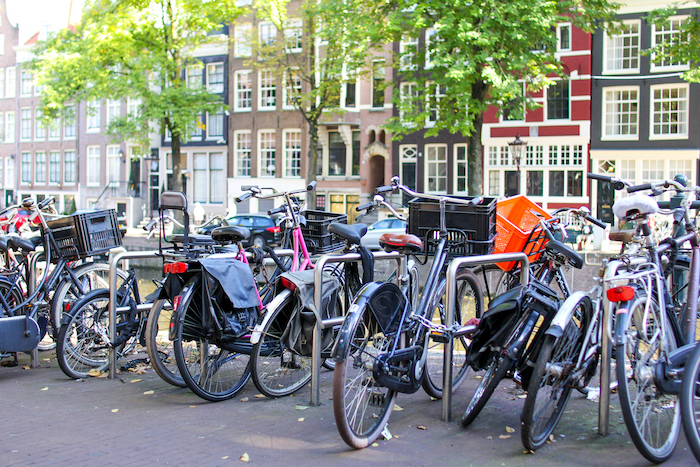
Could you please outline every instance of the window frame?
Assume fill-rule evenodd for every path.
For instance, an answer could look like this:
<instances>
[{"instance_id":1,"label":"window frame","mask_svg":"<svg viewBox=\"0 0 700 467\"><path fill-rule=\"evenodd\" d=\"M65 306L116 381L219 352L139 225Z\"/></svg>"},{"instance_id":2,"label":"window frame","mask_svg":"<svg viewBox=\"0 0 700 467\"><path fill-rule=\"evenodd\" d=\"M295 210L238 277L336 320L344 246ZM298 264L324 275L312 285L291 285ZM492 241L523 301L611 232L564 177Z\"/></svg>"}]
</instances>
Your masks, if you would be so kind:
<instances>
[{"instance_id":1,"label":"window frame","mask_svg":"<svg viewBox=\"0 0 700 467\"><path fill-rule=\"evenodd\" d=\"M639 140L640 121L640 86L611 86L602 88L602 105L601 110L603 114L601 120L601 140L614 141L614 140L629 141L634 141ZM606 129L608 125L608 115L607 107L610 102L615 105L619 105L626 102L633 103L631 99L624 101L621 99L610 101L607 98L607 92L617 93L615 92L636 92L636 119L634 125L636 129L635 133L621 134L607 134ZM625 125L631 126L632 123L625 124L612 122L611 125L618 127ZM619 120L619 116L624 114L615 112L611 116Z\"/></svg>"},{"instance_id":2,"label":"window frame","mask_svg":"<svg viewBox=\"0 0 700 467\"><path fill-rule=\"evenodd\" d=\"M252 132L249 130L239 130L234 132L234 145L233 149L234 153L234 169L235 177L246 178L250 178L252 175ZM248 174L244 174L246 166L241 164L246 158L242 157L242 155L247 154L247 173ZM240 138L243 134L248 136L247 141L244 141ZM247 148L242 148L239 143L243 143L245 142L248 144Z\"/></svg>"},{"instance_id":3,"label":"window frame","mask_svg":"<svg viewBox=\"0 0 700 467\"><path fill-rule=\"evenodd\" d=\"M224 93L225 89L225 72L224 61L220 62L216 62L208 63L206 67L206 78L207 82L206 84L208 92L216 94L220 94ZM216 79L214 82L212 79L214 76ZM220 75L220 81L217 79ZM216 71L220 68L220 72Z\"/></svg>"},{"instance_id":4,"label":"window frame","mask_svg":"<svg viewBox=\"0 0 700 467\"><path fill-rule=\"evenodd\" d=\"M258 176L261 178L274 178L277 176L276 165L277 146L276 145L276 129L258 129L257 148ZM275 168L273 173L269 174L263 164L264 160L272 163ZM268 155L266 157L262 156L264 152ZM268 144L269 146L263 148L264 144ZM271 138L267 137L271 135Z\"/></svg>"},{"instance_id":5,"label":"window frame","mask_svg":"<svg viewBox=\"0 0 700 467\"><path fill-rule=\"evenodd\" d=\"M234 112L247 112L252 111L253 93L253 89L252 70L246 70L236 70L234 73ZM239 88L241 81L240 77L244 75L247 77L248 88ZM247 101L249 102L249 106L245 107L240 106L244 99L241 98L241 93L248 93Z\"/></svg>"},{"instance_id":6,"label":"window frame","mask_svg":"<svg viewBox=\"0 0 700 467\"><path fill-rule=\"evenodd\" d=\"M637 29L635 33L631 32L629 33L625 32L611 36L606 32L604 32L603 43L603 74L636 74L640 72L641 53L641 19L621 21L625 26L629 26L630 30L634 27ZM618 51L616 50L627 48L632 50L636 47L636 66L614 68L609 65L609 61L615 59L610 57L611 50ZM632 40L636 37L636 46L631 45L627 46L623 45L620 49L609 42L616 40L623 40L628 35ZM622 61L629 60L635 60L635 58L624 58L623 56Z\"/></svg>"},{"instance_id":7,"label":"window frame","mask_svg":"<svg viewBox=\"0 0 700 467\"><path fill-rule=\"evenodd\" d=\"M285 129L283 132L283 165L284 169L283 178L301 178L302 172L302 133L300 129ZM290 143L298 143L298 146L290 147ZM289 137L294 134L294 138Z\"/></svg>"},{"instance_id":8,"label":"window frame","mask_svg":"<svg viewBox=\"0 0 700 467\"><path fill-rule=\"evenodd\" d=\"M657 64L653 62L653 54L650 63L650 72L684 71L690 69L690 63L676 63L669 65ZM680 33L661 31L657 31L657 25L653 23L651 25L651 47L653 48L662 44L663 42L657 41L659 34L664 34L672 37L676 35L680 35ZM681 30L683 26L683 22L691 18L687 15L675 15L668 18L668 20L672 25L674 21L678 21Z\"/></svg>"},{"instance_id":9,"label":"window frame","mask_svg":"<svg viewBox=\"0 0 700 467\"><path fill-rule=\"evenodd\" d=\"M690 114L689 110L690 100L690 88L689 83L665 83L667 84L652 85L649 89L649 140L680 140L689 138ZM684 103L685 108L681 111L675 112L681 114L685 117L685 121L681 123L676 122L677 125L684 125L686 131L677 133L655 133L655 127L657 124L655 121L655 102L664 102L664 99L657 99L653 96L656 90L672 89L683 90L685 93L685 99L671 100L665 102L671 102ZM662 122L661 126L665 126Z\"/></svg>"}]
</instances>

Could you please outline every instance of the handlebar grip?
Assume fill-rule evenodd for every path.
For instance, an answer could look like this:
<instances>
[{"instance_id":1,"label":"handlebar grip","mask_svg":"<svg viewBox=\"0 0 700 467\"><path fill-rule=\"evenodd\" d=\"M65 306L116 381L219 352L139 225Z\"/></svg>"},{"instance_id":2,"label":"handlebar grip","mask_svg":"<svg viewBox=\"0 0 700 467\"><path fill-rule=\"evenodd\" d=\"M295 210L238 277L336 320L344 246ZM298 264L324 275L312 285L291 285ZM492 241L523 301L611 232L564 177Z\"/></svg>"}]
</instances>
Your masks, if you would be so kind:
<instances>
[{"instance_id":1,"label":"handlebar grip","mask_svg":"<svg viewBox=\"0 0 700 467\"><path fill-rule=\"evenodd\" d=\"M589 179L593 179L602 181L606 181L610 182L611 181L613 177L599 174L589 173L587 175Z\"/></svg>"},{"instance_id":2,"label":"handlebar grip","mask_svg":"<svg viewBox=\"0 0 700 467\"><path fill-rule=\"evenodd\" d=\"M316 182L315 180L310 183L309 184L306 189L307 191L311 191L315 190L317 184L317 180Z\"/></svg>"},{"instance_id":3,"label":"handlebar grip","mask_svg":"<svg viewBox=\"0 0 700 467\"><path fill-rule=\"evenodd\" d=\"M52 204L55 202L55 198L53 196L49 196L43 200L38 204L38 208L41 209L43 209L50 204Z\"/></svg>"},{"instance_id":4,"label":"handlebar grip","mask_svg":"<svg viewBox=\"0 0 700 467\"><path fill-rule=\"evenodd\" d=\"M472 198L470 201L471 204L476 206L477 205L481 204L483 202L484 198L483 196L479 196Z\"/></svg>"},{"instance_id":5,"label":"handlebar grip","mask_svg":"<svg viewBox=\"0 0 700 467\"><path fill-rule=\"evenodd\" d=\"M366 203L368 204L361 205L356 207L356 211L358 212L366 210L372 208L374 205L374 203Z\"/></svg>"},{"instance_id":6,"label":"handlebar grip","mask_svg":"<svg viewBox=\"0 0 700 467\"><path fill-rule=\"evenodd\" d=\"M251 192L245 192L247 193L243 193L243 194L236 198L236 202L240 203L240 202L244 201L249 198L253 196L253 193Z\"/></svg>"},{"instance_id":7,"label":"handlebar grip","mask_svg":"<svg viewBox=\"0 0 700 467\"><path fill-rule=\"evenodd\" d=\"M393 185L388 185L390 186L380 186L375 189L375 194L379 194L392 191L396 189L397 189L397 187Z\"/></svg>"},{"instance_id":8,"label":"handlebar grip","mask_svg":"<svg viewBox=\"0 0 700 467\"><path fill-rule=\"evenodd\" d=\"M659 208L664 209L671 209L671 202L669 201L657 201ZM695 200L697 201L692 201L690 205L690 209L696 210L700 210L700 200Z\"/></svg>"},{"instance_id":9,"label":"handlebar grip","mask_svg":"<svg viewBox=\"0 0 700 467\"><path fill-rule=\"evenodd\" d=\"M268 215L273 215L278 213L285 212L286 208L286 205L283 205L276 208L274 208L268 211Z\"/></svg>"},{"instance_id":10,"label":"handlebar grip","mask_svg":"<svg viewBox=\"0 0 700 467\"><path fill-rule=\"evenodd\" d=\"M607 228L607 224L604 222L590 215L586 215L585 218L588 221L604 229Z\"/></svg>"},{"instance_id":11,"label":"handlebar grip","mask_svg":"<svg viewBox=\"0 0 700 467\"><path fill-rule=\"evenodd\" d=\"M648 183L644 184L627 187L627 191L630 193L637 192L637 191L650 190L652 187L651 183Z\"/></svg>"},{"instance_id":12,"label":"handlebar grip","mask_svg":"<svg viewBox=\"0 0 700 467\"><path fill-rule=\"evenodd\" d=\"M159 218L154 218L156 219L153 219L146 225L142 228L146 231L148 231L150 232L153 228L155 224L159 221Z\"/></svg>"}]
</instances>

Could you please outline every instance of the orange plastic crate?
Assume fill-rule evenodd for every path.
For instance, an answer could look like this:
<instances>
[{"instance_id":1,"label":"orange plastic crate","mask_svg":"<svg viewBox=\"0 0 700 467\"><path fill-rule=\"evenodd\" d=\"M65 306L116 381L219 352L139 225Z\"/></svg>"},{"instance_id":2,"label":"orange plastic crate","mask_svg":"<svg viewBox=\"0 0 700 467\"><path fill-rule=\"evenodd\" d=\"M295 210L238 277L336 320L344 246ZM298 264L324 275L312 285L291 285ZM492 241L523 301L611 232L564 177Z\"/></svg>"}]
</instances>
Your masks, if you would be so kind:
<instances>
[{"instance_id":1,"label":"orange plastic crate","mask_svg":"<svg viewBox=\"0 0 700 467\"><path fill-rule=\"evenodd\" d=\"M497 233L493 253L518 252L525 252L531 261L538 259L546 239L544 235L538 235L537 230L531 237L530 235L541 219L551 219L553 216L523 195L518 195L497 202ZM502 270L509 271L518 264L514 262L496 263ZM531 239L529 243L527 238Z\"/></svg>"}]
</instances>

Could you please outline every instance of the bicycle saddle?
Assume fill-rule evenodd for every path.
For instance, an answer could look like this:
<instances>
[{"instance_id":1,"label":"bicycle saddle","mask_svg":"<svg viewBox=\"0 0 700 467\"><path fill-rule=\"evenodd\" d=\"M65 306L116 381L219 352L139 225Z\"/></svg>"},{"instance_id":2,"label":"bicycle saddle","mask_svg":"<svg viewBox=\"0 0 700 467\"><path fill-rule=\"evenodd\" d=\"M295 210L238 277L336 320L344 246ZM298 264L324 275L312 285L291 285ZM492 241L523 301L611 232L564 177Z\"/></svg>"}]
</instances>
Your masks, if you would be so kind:
<instances>
[{"instance_id":1,"label":"bicycle saddle","mask_svg":"<svg viewBox=\"0 0 700 467\"><path fill-rule=\"evenodd\" d=\"M211 237L215 242L223 244L230 243L237 243L250 237L250 231L247 227L239 226L222 226L214 229L211 234Z\"/></svg>"},{"instance_id":2,"label":"bicycle saddle","mask_svg":"<svg viewBox=\"0 0 700 467\"><path fill-rule=\"evenodd\" d=\"M658 204L655 199L644 195L634 195L620 199L613 204L613 211L614 215L621 219L629 217L638 214L647 215L656 213L659 208Z\"/></svg>"},{"instance_id":3,"label":"bicycle saddle","mask_svg":"<svg viewBox=\"0 0 700 467\"><path fill-rule=\"evenodd\" d=\"M34 238L29 239L16 236L10 236L7 242L7 247L16 250L20 250L24 253L30 252L36 250L36 244ZM41 237L34 237L39 239L39 242L41 242Z\"/></svg>"},{"instance_id":4,"label":"bicycle saddle","mask_svg":"<svg viewBox=\"0 0 700 467\"><path fill-rule=\"evenodd\" d=\"M367 231L367 225L362 223L349 225L335 222L328 225L328 232L335 234L353 244L360 244L361 237L365 235Z\"/></svg>"},{"instance_id":5,"label":"bicycle saddle","mask_svg":"<svg viewBox=\"0 0 700 467\"><path fill-rule=\"evenodd\" d=\"M628 229L624 230L620 230L612 231L609 234L609 240L614 241L618 241L624 243L628 243L632 241L635 231L632 229Z\"/></svg>"},{"instance_id":6,"label":"bicycle saddle","mask_svg":"<svg viewBox=\"0 0 700 467\"><path fill-rule=\"evenodd\" d=\"M546 243L545 249L549 250L562 255L569 259L569 264L577 269L581 269L584 263L584 258L575 251L566 245L556 240L551 240Z\"/></svg>"},{"instance_id":7,"label":"bicycle saddle","mask_svg":"<svg viewBox=\"0 0 700 467\"><path fill-rule=\"evenodd\" d=\"M413 254L421 252L423 249L423 243L421 239L412 234L405 234L385 233L380 236L379 241L380 246L387 252L397 251L402 254Z\"/></svg>"},{"instance_id":8,"label":"bicycle saddle","mask_svg":"<svg viewBox=\"0 0 700 467\"><path fill-rule=\"evenodd\" d=\"M189 234L187 240L188 238L188 244L193 245L214 245L215 243L209 235L205 235ZM170 242L175 244L180 243L184 243L184 234L175 234L170 237Z\"/></svg>"}]
</instances>

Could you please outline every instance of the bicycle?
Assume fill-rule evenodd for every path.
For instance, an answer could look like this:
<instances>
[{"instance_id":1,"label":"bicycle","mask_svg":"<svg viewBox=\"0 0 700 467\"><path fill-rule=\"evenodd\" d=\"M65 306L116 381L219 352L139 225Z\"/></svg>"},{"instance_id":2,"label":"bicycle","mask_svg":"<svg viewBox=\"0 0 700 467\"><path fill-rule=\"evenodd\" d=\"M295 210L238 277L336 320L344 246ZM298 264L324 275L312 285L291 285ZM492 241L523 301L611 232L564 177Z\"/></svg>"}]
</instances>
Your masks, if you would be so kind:
<instances>
[{"instance_id":1,"label":"bicycle","mask_svg":"<svg viewBox=\"0 0 700 467\"><path fill-rule=\"evenodd\" d=\"M469 309L460 302L455 315L456 326L449 329L433 320L436 309L443 308L446 285L444 273L450 254L461 255L487 252L491 248L495 229L495 200L482 204L483 198L463 199L445 196L417 193L400 184L398 177L393 177L392 185L376 188L376 195L397 190L409 196L421 198L411 203L410 230L424 234L425 246L435 256L417 307L413 307L410 293L412 286L407 262L411 256L423 252L423 240L414 234L396 235L383 234L379 243L385 251L401 253L398 278L399 285L389 282L371 282L363 286L352 302L332 350L332 356L336 363L333 384L333 402L335 419L341 437L349 446L359 449L368 446L380 435L390 417L398 392L414 393L421 387L429 358L428 348L433 330L435 339L450 332L456 339L455 352L469 345L467 335L475 327L466 325L469 318L481 316L481 292L476 278L469 269L459 271L460 288L468 298ZM448 228L447 213L456 213L461 222L466 218L478 225L479 232ZM454 372L453 387L457 388L466 377L467 367L463 365ZM380 202L396 216L401 217L389 203ZM424 215L422 225L420 217L421 207ZM437 227L429 222L437 218Z\"/></svg>"}]
</instances>

